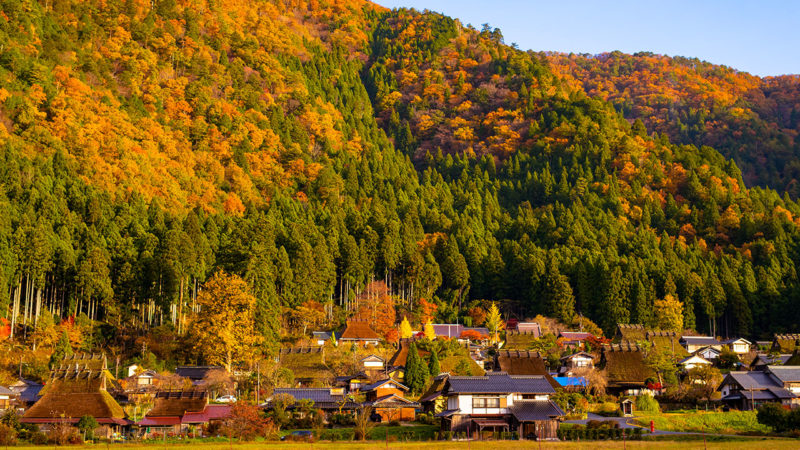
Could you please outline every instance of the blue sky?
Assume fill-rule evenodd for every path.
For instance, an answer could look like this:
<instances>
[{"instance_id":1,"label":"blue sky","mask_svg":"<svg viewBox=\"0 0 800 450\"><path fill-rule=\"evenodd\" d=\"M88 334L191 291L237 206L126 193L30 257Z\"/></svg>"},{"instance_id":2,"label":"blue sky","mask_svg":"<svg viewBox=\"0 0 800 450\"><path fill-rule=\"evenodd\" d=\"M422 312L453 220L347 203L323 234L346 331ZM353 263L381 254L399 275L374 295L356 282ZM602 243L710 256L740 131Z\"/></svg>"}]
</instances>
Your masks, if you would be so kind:
<instances>
[{"instance_id":1,"label":"blue sky","mask_svg":"<svg viewBox=\"0 0 800 450\"><path fill-rule=\"evenodd\" d=\"M551 0L547 1L529 0L376 0L378 4L388 7L411 7L441 12L479 29L484 22L501 29L507 44L516 43L523 49L543 50L594 54L616 50L631 53L646 51L673 56L694 57L762 76L800 73L800 1L740 0L651 1L607 0Z\"/></svg>"}]
</instances>

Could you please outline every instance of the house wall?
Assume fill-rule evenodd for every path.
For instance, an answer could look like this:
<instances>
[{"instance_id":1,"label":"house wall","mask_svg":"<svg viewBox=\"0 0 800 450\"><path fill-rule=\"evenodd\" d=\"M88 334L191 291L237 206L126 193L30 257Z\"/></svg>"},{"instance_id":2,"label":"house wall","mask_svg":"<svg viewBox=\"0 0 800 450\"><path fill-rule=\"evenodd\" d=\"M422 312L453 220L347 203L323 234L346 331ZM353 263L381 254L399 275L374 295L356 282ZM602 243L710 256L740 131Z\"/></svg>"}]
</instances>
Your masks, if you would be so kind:
<instances>
[{"instance_id":1,"label":"house wall","mask_svg":"<svg viewBox=\"0 0 800 450\"><path fill-rule=\"evenodd\" d=\"M738 354L749 353L750 349L748 344L742 343L734 343L732 346L732 350L736 353Z\"/></svg>"},{"instance_id":2,"label":"house wall","mask_svg":"<svg viewBox=\"0 0 800 450\"><path fill-rule=\"evenodd\" d=\"M376 408L375 412L381 416L381 422L390 422L394 420L405 421L413 421L415 418L415 408Z\"/></svg>"},{"instance_id":3,"label":"house wall","mask_svg":"<svg viewBox=\"0 0 800 450\"><path fill-rule=\"evenodd\" d=\"M384 365L382 361L365 361L362 365L366 368L383 368Z\"/></svg>"}]
</instances>

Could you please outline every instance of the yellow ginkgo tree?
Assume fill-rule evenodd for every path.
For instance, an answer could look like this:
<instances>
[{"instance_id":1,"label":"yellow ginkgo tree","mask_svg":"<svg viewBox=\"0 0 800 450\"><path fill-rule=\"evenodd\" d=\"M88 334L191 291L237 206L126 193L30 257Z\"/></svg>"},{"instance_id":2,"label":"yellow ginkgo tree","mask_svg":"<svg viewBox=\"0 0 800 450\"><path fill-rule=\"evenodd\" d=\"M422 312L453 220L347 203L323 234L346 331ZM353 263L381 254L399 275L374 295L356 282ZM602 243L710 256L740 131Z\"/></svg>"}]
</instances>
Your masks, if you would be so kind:
<instances>
[{"instance_id":1,"label":"yellow ginkgo tree","mask_svg":"<svg viewBox=\"0 0 800 450\"><path fill-rule=\"evenodd\" d=\"M403 339L407 339L412 337L413 333L413 331L407 317L404 317L400 325L400 338Z\"/></svg>"}]
</instances>

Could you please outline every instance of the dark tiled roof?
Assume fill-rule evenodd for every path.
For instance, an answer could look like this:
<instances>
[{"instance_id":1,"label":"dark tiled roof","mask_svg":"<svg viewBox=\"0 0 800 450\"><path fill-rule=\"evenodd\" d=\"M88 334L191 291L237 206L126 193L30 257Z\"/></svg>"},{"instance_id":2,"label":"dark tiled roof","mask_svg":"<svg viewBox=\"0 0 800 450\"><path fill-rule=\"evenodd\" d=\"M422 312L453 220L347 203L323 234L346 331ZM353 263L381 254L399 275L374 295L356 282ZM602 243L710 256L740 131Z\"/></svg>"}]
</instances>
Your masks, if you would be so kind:
<instances>
[{"instance_id":1,"label":"dark tiled roof","mask_svg":"<svg viewBox=\"0 0 800 450\"><path fill-rule=\"evenodd\" d=\"M553 394L555 390L548 380L543 376L512 376L504 372L489 372L484 376L453 376L449 377L445 390L448 394L465 393L511 393L534 394Z\"/></svg>"},{"instance_id":2,"label":"dark tiled roof","mask_svg":"<svg viewBox=\"0 0 800 450\"><path fill-rule=\"evenodd\" d=\"M175 371L176 375L188 378L194 381L201 380L206 377L209 372L213 370L224 370L224 368L220 366L178 366Z\"/></svg>"},{"instance_id":3,"label":"dark tiled roof","mask_svg":"<svg viewBox=\"0 0 800 450\"><path fill-rule=\"evenodd\" d=\"M727 380L723 381L722 385L734 382L742 389L747 390L762 390L772 388L782 388L782 385L780 384L768 374L764 372L754 371L748 372L741 371L737 372L731 372L726 376Z\"/></svg>"},{"instance_id":4,"label":"dark tiled roof","mask_svg":"<svg viewBox=\"0 0 800 450\"><path fill-rule=\"evenodd\" d=\"M512 414L516 417L518 421L522 422L546 420L556 417L564 416L563 412L553 401L521 400L516 400L510 409Z\"/></svg>"},{"instance_id":5,"label":"dark tiled roof","mask_svg":"<svg viewBox=\"0 0 800 450\"><path fill-rule=\"evenodd\" d=\"M347 398L342 394L331 395L331 388L276 388L273 392L273 397L276 395L287 394L291 396L296 400L310 400L314 402L314 406L318 408L338 408L341 402L345 400L345 408L351 409L357 407L357 404L345 399Z\"/></svg>"},{"instance_id":6,"label":"dark tiled roof","mask_svg":"<svg viewBox=\"0 0 800 450\"><path fill-rule=\"evenodd\" d=\"M722 345L715 337L705 336L682 336L679 340L687 345L702 346Z\"/></svg>"},{"instance_id":7,"label":"dark tiled roof","mask_svg":"<svg viewBox=\"0 0 800 450\"><path fill-rule=\"evenodd\" d=\"M39 398L39 393L43 387L43 385L29 380L22 380L22 379L10 387L11 391L19 395L20 400L26 403L31 403L36 402Z\"/></svg>"},{"instance_id":8,"label":"dark tiled roof","mask_svg":"<svg viewBox=\"0 0 800 450\"><path fill-rule=\"evenodd\" d=\"M768 371L777 378L783 383L795 383L800 382L800 366L784 366L770 365L768 367Z\"/></svg>"},{"instance_id":9,"label":"dark tiled roof","mask_svg":"<svg viewBox=\"0 0 800 450\"><path fill-rule=\"evenodd\" d=\"M753 343L746 339L742 338L731 338L722 341L721 340L722 344L729 345L734 343L738 341L743 341L748 344L753 345L751 344Z\"/></svg>"},{"instance_id":10,"label":"dark tiled roof","mask_svg":"<svg viewBox=\"0 0 800 450\"><path fill-rule=\"evenodd\" d=\"M792 356L792 354L781 354L772 356L765 354L758 354L751 363L751 367L772 365L778 363L784 366Z\"/></svg>"}]
</instances>

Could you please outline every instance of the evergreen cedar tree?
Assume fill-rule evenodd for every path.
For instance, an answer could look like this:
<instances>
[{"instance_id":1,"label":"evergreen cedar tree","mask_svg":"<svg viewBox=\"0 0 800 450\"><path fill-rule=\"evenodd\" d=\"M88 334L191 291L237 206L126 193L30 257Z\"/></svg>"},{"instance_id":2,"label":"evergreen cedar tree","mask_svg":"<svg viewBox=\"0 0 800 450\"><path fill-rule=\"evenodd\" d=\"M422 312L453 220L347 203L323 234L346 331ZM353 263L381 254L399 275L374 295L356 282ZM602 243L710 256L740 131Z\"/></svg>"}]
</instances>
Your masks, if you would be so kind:
<instances>
[{"instance_id":1,"label":"evergreen cedar tree","mask_svg":"<svg viewBox=\"0 0 800 450\"><path fill-rule=\"evenodd\" d=\"M106 323L104 330L134 329L163 337L171 329L186 337L203 325L213 332L227 323L193 323L202 292L212 291L208 277L220 270L237 275L236 305L224 306L219 296L208 304L247 309L262 350L274 354L281 334L300 334L302 325L281 318L309 300L322 304L324 321L358 312L366 285L380 279L403 311L417 311L422 298L436 306L435 321L457 323L482 299L510 299L498 305L521 316L543 313L564 320L580 312L611 334L616 323L659 324L655 301L669 296L682 304L683 326L711 335L750 336L799 326L797 270L800 208L790 197L771 189L747 188L737 163L746 169L746 180L797 193L797 158L791 150L798 120L796 78L761 79L692 60L616 53L593 59L523 52L505 45L499 31L475 30L444 16L403 9L388 11L367 2L312 3L300 16L278 3L246 2L221 10L201 2L156 2L152 9L133 2L67 1L48 8L39 3L4 2L0 8L0 186L0 305L13 324L38 325L43 311ZM229 364L240 351L221 340L197 347L203 358ZM186 340L162 339L151 347L163 359L182 358Z\"/></svg>"}]
</instances>

